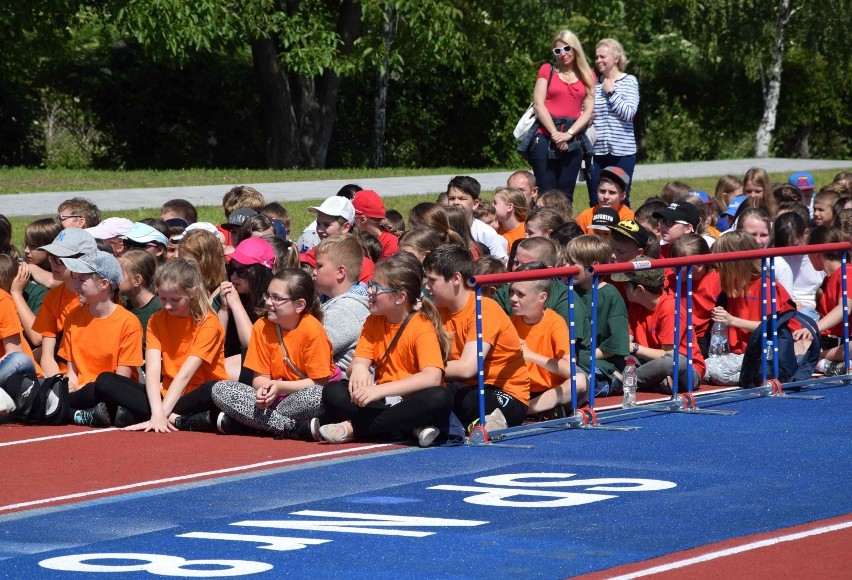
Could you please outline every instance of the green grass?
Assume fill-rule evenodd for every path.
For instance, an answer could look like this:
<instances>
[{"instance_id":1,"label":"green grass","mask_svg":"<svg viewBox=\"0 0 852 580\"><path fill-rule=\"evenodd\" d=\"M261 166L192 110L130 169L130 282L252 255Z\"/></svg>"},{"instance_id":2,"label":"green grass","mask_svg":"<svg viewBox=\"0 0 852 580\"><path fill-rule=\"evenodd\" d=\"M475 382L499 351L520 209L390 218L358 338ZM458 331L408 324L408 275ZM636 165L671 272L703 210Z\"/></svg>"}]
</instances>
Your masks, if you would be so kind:
<instances>
[{"instance_id":1,"label":"green grass","mask_svg":"<svg viewBox=\"0 0 852 580\"><path fill-rule=\"evenodd\" d=\"M220 172L203 170L182 172L141 172L152 175L170 175L169 179L176 179L181 173L192 177L182 182L169 182L169 185L180 186L202 184L210 184L210 181L197 181L201 175L219 174L233 176L266 176L244 180L252 183L287 180L293 180L292 174L298 174L304 179L319 179L318 175L328 175L327 179L352 178L362 178L366 176L364 170L350 170L346 173L329 171L307 172ZM307 207L321 203L321 199L285 202L291 218L292 239L296 239L315 216L307 211ZM636 208L647 198L660 192L667 180L635 181L631 195L631 205ZM386 206L397 210L405 217L416 204L426 201L434 201L436 196L432 194L385 197ZM445 168L440 170L423 170L418 172L403 170L385 170L369 174L370 177L379 177L452 173L471 173L475 170ZM117 181L121 176L138 173L84 172L69 171L67 174L80 176L91 173L104 174L101 188L114 187L140 187L134 177L133 184ZM140 219L159 215L158 207L147 210L112 211L104 212L103 217L120 216L136 221ZM224 221L224 215L220 206L198 206L199 221L207 221L215 224ZM12 217L11 221L13 228L13 243L22 250L24 229L35 217ZM694 189L707 191L712 196L718 177L685 179ZM575 191L575 215L587 207L586 185L580 183ZM838 170L812 171L818 186L830 182ZM773 183L786 181L788 174L769 174ZM45 183L55 183L55 177L66 172L49 172L52 177L44 177ZM46 208L45 214L37 217L53 217L56 208ZM5 177L7 171L14 172L32 170L0 170L0 175ZM485 191L483 197L491 200L493 192ZM161 181L157 186L165 186L167 182Z\"/></svg>"},{"instance_id":2,"label":"green grass","mask_svg":"<svg viewBox=\"0 0 852 580\"><path fill-rule=\"evenodd\" d=\"M0 194L59 191L88 191L93 190L191 186L202 185L268 183L294 181L332 180L343 179L351 180L373 178L451 174L456 175L487 171L500 171L500 168L478 169L445 167L441 168L419 169L396 168L376 169L284 170L218 169L112 171L90 170L55 170L0 167Z\"/></svg>"}]
</instances>

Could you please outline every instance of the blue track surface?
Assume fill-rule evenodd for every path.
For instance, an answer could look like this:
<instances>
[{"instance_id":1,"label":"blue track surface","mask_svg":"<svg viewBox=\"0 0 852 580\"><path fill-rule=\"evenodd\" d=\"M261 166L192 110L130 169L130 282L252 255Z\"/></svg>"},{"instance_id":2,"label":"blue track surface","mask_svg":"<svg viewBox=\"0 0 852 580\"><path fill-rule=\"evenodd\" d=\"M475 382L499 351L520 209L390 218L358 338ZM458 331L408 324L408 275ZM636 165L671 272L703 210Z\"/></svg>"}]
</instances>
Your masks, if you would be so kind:
<instances>
[{"instance_id":1,"label":"blue track surface","mask_svg":"<svg viewBox=\"0 0 852 580\"><path fill-rule=\"evenodd\" d=\"M852 388L823 386L814 391L827 396L821 401L762 399L737 400L718 407L740 411L736 416L689 416L682 414L648 414L628 421L643 428L632 432L556 431L512 440L531 447L475 447L411 450L310 465L128 495L53 509L0 517L0 573L3 578L92 578L92 571L79 573L44 568L39 562L79 554L154 554L156 575L144 571L97 574L95 578L152 578L224 571L229 578L237 571L265 570L244 576L254 578L309 577L340 578L469 577L565 577L646 559L705 544L827 518L852 512L850 443ZM433 518L429 521L370 522L340 513ZM85 562L116 572L115 566L144 567L143 560L104 559ZM234 571L222 566L186 564L164 555L192 560L238 560ZM585 480L646 480L647 491L625 489L640 483ZM510 474L562 474L523 479ZM67 558L54 565L66 569L73 566ZM231 534L230 539L212 539L210 534ZM334 529L317 526L318 522L339 524ZM543 507L531 507L528 502L545 502Z\"/></svg>"}]
</instances>

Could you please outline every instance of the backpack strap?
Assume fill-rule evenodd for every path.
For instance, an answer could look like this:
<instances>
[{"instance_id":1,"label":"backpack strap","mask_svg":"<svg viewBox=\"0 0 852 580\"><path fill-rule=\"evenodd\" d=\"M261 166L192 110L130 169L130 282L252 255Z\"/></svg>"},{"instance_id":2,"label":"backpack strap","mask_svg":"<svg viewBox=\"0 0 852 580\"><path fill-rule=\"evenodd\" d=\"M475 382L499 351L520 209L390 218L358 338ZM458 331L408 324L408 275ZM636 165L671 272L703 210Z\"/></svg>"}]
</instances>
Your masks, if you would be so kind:
<instances>
[{"instance_id":1,"label":"backpack strap","mask_svg":"<svg viewBox=\"0 0 852 580\"><path fill-rule=\"evenodd\" d=\"M308 378L306 374L296 367L289 357L286 349L284 345L282 333L279 324L274 324L276 329L278 341L282 351L283 355L283 359L286 365L298 376L302 379L306 379Z\"/></svg>"},{"instance_id":2,"label":"backpack strap","mask_svg":"<svg viewBox=\"0 0 852 580\"><path fill-rule=\"evenodd\" d=\"M415 313L415 311L411 311L406 317L397 331L382 357L377 364L374 365L374 375L385 361L392 350L398 341L398 340Z\"/></svg>"}]
</instances>

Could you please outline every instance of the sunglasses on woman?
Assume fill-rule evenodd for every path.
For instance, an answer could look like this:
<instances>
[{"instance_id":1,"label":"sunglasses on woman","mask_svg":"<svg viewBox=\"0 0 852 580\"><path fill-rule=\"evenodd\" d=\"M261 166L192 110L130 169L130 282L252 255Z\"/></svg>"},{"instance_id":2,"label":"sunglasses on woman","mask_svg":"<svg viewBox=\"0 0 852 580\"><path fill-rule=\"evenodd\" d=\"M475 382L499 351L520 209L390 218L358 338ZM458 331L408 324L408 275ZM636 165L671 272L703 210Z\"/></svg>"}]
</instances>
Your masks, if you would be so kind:
<instances>
[{"instance_id":1,"label":"sunglasses on woman","mask_svg":"<svg viewBox=\"0 0 852 580\"><path fill-rule=\"evenodd\" d=\"M572 52L573 48L569 45L567 45L563 47L557 47L553 48L553 54L557 56L559 56L564 53L563 52L567 54Z\"/></svg>"}]
</instances>

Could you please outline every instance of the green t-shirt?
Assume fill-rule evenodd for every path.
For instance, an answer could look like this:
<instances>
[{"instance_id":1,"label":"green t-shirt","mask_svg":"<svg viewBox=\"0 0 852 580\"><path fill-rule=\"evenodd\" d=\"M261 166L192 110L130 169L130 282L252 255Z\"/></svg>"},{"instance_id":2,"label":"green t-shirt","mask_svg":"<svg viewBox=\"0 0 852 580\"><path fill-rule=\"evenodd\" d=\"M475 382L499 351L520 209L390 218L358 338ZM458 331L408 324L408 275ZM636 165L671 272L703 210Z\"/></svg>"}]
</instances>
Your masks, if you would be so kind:
<instances>
[{"instance_id":1,"label":"green t-shirt","mask_svg":"<svg viewBox=\"0 0 852 580\"><path fill-rule=\"evenodd\" d=\"M611 380L616 370L620 372L624 369L624 357L629 354L629 328L626 304L618 291L611 283L598 288L596 309L597 313L596 342L597 349L614 354L607 359L598 359L595 366ZM586 290L575 286L575 346L577 353L577 363L585 372L590 372L591 352L591 289Z\"/></svg>"},{"instance_id":2,"label":"green t-shirt","mask_svg":"<svg viewBox=\"0 0 852 580\"><path fill-rule=\"evenodd\" d=\"M155 295L147 304L137 309L132 308L128 308L139 320L142 326L143 332L143 353L146 347L146 341L147 325L149 320L152 315L162 309L161 303L158 296Z\"/></svg>"},{"instance_id":3,"label":"green t-shirt","mask_svg":"<svg viewBox=\"0 0 852 580\"><path fill-rule=\"evenodd\" d=\"M30 279L23 290L23 296L28 306L35 316L37 315L41 307L44 297L48 290L46 286L40 284Z\"/></svg>"}]
</instances>

